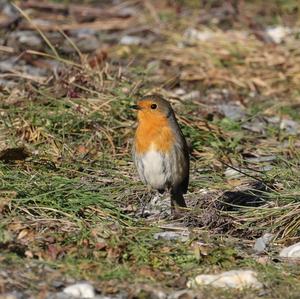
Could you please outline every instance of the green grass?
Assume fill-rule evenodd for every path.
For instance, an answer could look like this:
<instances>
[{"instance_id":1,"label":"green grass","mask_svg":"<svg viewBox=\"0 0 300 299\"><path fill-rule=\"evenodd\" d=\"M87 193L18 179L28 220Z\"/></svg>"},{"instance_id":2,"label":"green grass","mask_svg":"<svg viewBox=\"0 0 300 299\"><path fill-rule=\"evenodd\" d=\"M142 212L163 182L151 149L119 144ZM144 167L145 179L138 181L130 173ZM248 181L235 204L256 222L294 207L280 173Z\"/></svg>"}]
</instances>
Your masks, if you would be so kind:
<instances>
[{"instance_id":1,"label":"green grass","mask_svg":"<svg viewBox=\"0 0 300 299\"><path fill-rule=\"evenodd\" d=\"M30 150L39 152L23 162L0 164L1 184L6 191L16 192L4 212L2 221L1 240L3 245L4 269L32 263L28 258L58 270L61 274L80 279L109 282L115 280L125 283L135 282L160 283L176 288L172 281L173 277L170 273L177 273L187 278L197 274L241 268L252 268L258 271L270 290L282 290L287 283L291 288L291 292L297 292L297 276L285 278L283 284L281 273L286 266L273 264L263 267L246 254L236 249L236 242L220 247L223 237L210 241L212 248L207 255L196 254L191 248L191 243L154 241L152 234L160 229L122 211L127 205L132 204L137 207L145 188L136 180L132 179L134 172L130 157L130 151L122 152L123 146L134 130L121 118L129 113L126 106L131 101L115 99L110 106L113 112L107 114L100 111L92 111L84 115L66 104L64 99L53 101L50 105L38 100L34 103L24 104L20 107L3 107L6 113L3 122L7 128L10 144L18 144L17 140L23 135L23 141ZM255 176L267 182L280 182L284 185L280 191L273 191L267 194L272 204L262 208L242 208L237 212L226 212L237 221L227 233L237 236L240 231L256 237L265 231L265 224L281 238L299 236L299 220L293 209L299 209L298 200L295 194L300 194L298 186L299 173L292 168L293 164L297 165L297 159L287 161L279 151L279 157L273 169L265 175L253 172ZM202 131L192 125L194 118L189 116L190 125L183 126L184 133L192 142L193 150L202 152L204 147L214 154L211 161L221 159L240 159L241 144L251 144L253 137L244 135L239 123L226 119L210 124L218 127L220 131ZM229 188L220 168L215 169L207 160L193 157L192 164L191 197L201 188L214 188L221 190ZM76 153L78 147L89 143L85 153ZM196 168L209 167L207 173L195 172ZM115 131L111 128L119 126L123 121L126 125ZM202 238L201 231L194 234L194 239ZM274 203L283 208L272 211ZM98 250L99 243L104 243L105 247ZM24 229L28 234L19 239ZM221 293L232 299L233 294ZM83 106L85 100L75 100ZM111 147L111 140L115 147L115 155ZM26 285L37 291L39 287ZM295 273L293 268L288 268L288 272ZM208 212L202 208L201 216ZM223 132L230 135L224 139ZM139 269L148 269L144 274ZM269 131L271 137L274 131ZM294 202L296 206L289 206Z\"/></svg>"}]
</instances>

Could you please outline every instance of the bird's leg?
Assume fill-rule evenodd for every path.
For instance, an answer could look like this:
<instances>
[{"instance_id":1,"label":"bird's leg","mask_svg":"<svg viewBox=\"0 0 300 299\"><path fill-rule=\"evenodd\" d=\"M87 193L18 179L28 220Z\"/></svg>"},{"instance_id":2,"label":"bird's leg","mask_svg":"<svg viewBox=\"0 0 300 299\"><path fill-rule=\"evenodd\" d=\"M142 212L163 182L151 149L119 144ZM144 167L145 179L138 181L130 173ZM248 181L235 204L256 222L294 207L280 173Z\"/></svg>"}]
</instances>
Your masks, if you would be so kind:
<instances>
[{"instance_id":1,"label":"bird's leg","mask_svg":"<svg viewBox=\"0 0 300 299\"><path fill-rule=\"evenodd\" d=\"M184 199L183 195L181 192L177 192L173 190L170 190L171 202L171 213L175 216L182 216L183 211L184 213L184 208L188 207L187 206Z\"/></svg>"},{"instance_id":2,"label":"bird's leg","mask_svg":"<svg viewBox=\"0 0 300 299\"><path fill-rule=\"evenodd\" d=\"M148 216L149 215L145 215L145 211L149 206L151 203L152 197L148 197L150 198L145 198L147 199L143 201L141 205L141 217L143 217L143 218ZM152 189L150 185L145 186L147 187L147 194L151 194L151 191Z\"/></svg>"}]
</instances>

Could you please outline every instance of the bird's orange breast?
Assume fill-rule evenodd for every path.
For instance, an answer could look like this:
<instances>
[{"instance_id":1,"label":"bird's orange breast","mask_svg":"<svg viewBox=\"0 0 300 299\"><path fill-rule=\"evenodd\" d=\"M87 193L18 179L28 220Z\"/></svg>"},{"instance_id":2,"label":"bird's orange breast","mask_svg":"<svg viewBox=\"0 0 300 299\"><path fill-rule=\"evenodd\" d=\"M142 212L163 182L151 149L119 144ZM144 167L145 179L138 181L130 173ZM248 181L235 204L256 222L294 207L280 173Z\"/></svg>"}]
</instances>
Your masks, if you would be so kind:
<instances>
[{"instance_id":1,"label":"bird's orange breast","mask_svg":"<svg viewBox=\"0 0 300 299\"><path fill-rule=\"evenodd\" d=\"M171 128L166 117L162 113L158 112L153 113L152 111L139 111L138 114L139 125L138 126L135 137L135 148L138 154L142 154L146 152L151 149L159 151L164 153L168 152L173 145L175 139Z\"/></svg>"}]
</instances>

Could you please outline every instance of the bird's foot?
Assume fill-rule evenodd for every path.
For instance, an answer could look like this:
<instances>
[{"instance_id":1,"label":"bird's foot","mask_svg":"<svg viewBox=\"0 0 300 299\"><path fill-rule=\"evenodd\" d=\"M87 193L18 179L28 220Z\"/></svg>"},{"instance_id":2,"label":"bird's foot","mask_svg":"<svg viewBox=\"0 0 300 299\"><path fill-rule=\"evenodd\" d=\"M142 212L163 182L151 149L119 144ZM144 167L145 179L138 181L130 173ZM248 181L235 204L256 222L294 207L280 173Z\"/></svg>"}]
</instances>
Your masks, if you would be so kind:
<instances>
[{"instance_id":1,"label":"bird's foot","mask_svg":"<svg viewBox=\"0 0 300 299\"><path fill-rule=\"evenodd\" d=\"M156 195L152 197L150 201L145 204L138 213L138 216L149 219L150 220L164 219L168 218L171 214L170 205L170 199L158 193Z\"/></svg>"}]
</instances>

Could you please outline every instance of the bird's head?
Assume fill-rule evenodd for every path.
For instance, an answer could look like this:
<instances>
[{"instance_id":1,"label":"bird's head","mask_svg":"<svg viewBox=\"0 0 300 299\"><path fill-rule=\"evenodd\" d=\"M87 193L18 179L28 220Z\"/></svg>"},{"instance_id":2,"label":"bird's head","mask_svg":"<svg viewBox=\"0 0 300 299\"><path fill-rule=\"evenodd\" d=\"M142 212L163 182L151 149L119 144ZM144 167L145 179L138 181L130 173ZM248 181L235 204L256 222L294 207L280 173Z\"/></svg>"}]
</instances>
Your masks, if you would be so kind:
<instances>
[{"instance_id":1,"label":"bird's head","mask_svg":"<svg viewBox=\"0 0 300 299\"><path fill-rule=\"evenodd\" d=\"M171 106L170 103L158 95L148 95L143 97L137 101L136 105L133 105L132 108L138 110L138 117L139 121L143 120L144 119L152 119L158 118L156 119L165 118L169 118L172 114L173 116L173 111Z\"/></svg>"}]
</instances>

